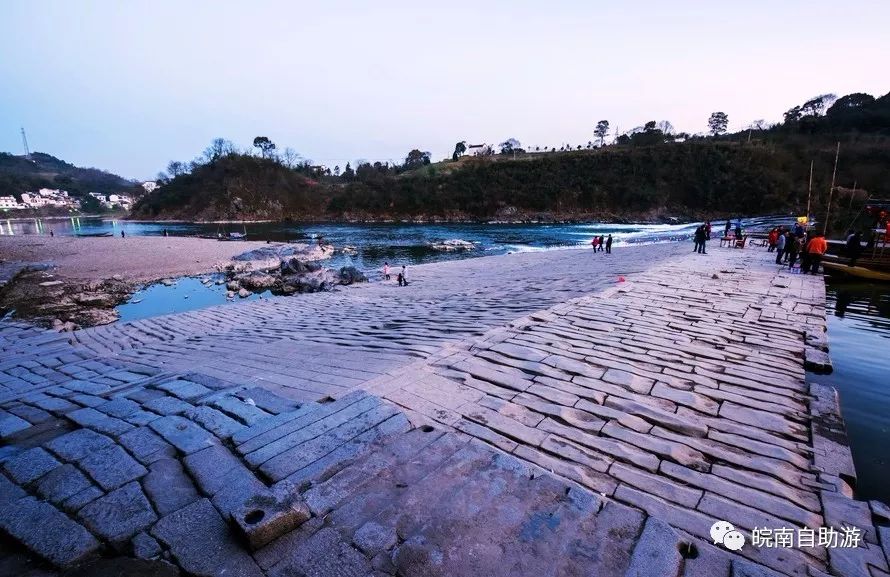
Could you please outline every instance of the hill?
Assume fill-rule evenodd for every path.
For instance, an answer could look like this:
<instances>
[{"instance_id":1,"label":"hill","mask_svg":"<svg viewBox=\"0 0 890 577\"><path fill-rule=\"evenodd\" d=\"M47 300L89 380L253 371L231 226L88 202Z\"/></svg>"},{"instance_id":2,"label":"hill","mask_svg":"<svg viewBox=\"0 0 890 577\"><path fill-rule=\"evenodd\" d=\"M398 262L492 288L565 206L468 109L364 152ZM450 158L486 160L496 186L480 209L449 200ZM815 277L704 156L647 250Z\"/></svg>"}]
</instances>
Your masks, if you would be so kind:
<instances>
[{"instance_id":1,"label":"hill","mask_svg":"<svg viewBox=\"0 0 890 577\"><path fill-rule=\"evenodd\" d=\"M19 199L22 193L46 188L67 190L72 196L79 197L86 196L90 191L105 194L124 192L131 194L141 192L142 188L137 188L135 183L122 177L99 169L78 167L45 153L35 152L28 158L0 152L0 196L14 196Z\"/></svg>"},{"instance_id":2,"label":"hill","mask_svg":"<svg viewBox=\"0 0 890 577\"><path fill-rule=\"evenodd\" d=\"M365 164L333 174L307 164L289 165L275 157L273 145L263 159L231 148L213 163L198 163L170 178L158 191L145 197L133 211L137 218L347 220L571 220L612 219L655 220L666 217L719 217L731 214L801 213L806 209L810 162L814 168L812 214L820 214L826 205L837 142L842 143L834 199L843 201L852 189L890 196L890 95L876 99L868 95L854 94L837 99L822 96L786 111L784 122L772 127L753 128L739 133L699 137L662 132L653 121L630 134L620 135L616 143L602 148L531 154L521 150L480 158L464 157L452 162L430 164L429 155L413 149L403 165Z\"/></svg>"}]
</instances>

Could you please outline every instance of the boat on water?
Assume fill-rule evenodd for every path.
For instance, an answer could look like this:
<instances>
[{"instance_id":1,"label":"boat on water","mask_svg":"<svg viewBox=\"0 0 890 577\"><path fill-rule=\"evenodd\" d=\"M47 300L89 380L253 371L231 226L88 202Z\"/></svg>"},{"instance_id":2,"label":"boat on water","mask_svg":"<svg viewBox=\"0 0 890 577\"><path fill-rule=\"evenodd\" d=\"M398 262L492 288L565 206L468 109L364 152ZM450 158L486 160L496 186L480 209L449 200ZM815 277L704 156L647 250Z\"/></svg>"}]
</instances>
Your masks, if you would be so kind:
<instances>
[{"instance_id":1,"label":"boat on water","mask_svg":"<svg viewBox=\"0 0 890 577\"><path fill-rule=\"evenodd\" d=\"M109 237L113 236L113 232L102 232L100 233L78 233L74 236L79 237Z\"/></svg>"},{"instance_id":2,"label":"boat on water","mask_svg":"<svg viewBox=\"0 0 890 577\"><path fill-rule=\"evenodd\" d=\"M890 215L890 200L882 200L870 198L863 210L873 221L877 226L868 233L872 238L866 246L860 248L858 257L854 261L848 251L845 241L835 240L828 240L828 251L823 257L823 265L825 269L833 274L848 276L866 280L890 282L890 224L886 223Z\"/></svg>"}]
</instances>

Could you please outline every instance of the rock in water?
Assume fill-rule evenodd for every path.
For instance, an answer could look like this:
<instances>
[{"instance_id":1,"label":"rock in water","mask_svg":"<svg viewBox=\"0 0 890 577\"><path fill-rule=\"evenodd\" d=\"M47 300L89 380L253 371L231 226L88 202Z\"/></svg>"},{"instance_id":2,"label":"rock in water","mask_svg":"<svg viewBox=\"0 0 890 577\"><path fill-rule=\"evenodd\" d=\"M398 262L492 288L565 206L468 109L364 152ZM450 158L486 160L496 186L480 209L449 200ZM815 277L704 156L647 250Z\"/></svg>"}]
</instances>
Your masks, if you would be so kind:
<instances>
[{"instance_id":1,"label":"rock in water","mask_svg":"<svg viewBox=\"0 0 890 577\"><path fill-rule=\"evenodd\" d=\"M238 292L238 296L241 298L247 298L251 293L247 289L241 288Z\"/></svg>"},{"instance_id":2,"label":"rock in water","mask_svg":"<svg viewBox=\"0 0 890 577\"><path fill-rule=\"evenodd\" d=\"M367 277L360 271L354 267L350 266L348 267L342 267L339 272L339 283L345 285L349 285L358 282L367 282Z\"/></svg>"},{"instance_id":3,"label":"rock in water","mask_svg":"<svg viewBox=\"0 0 890 577\"><path fill-rule=\"evenodd\" d=\"M237 291L241 288L239 283L238 282L233 280L234 281L229 281L226 285L227 289L230 291Z\"/></svg>"},{"instance_id":4,"label":"rock in water","mask_svg":"<svg viewBox=\"0 0 890 577\"><path fill-rule=\"evenodd\" d=\"M159 282L165 286L171 286L175 284L174 280L169 278L165 278Z\"/></svg>"}]
</instances>

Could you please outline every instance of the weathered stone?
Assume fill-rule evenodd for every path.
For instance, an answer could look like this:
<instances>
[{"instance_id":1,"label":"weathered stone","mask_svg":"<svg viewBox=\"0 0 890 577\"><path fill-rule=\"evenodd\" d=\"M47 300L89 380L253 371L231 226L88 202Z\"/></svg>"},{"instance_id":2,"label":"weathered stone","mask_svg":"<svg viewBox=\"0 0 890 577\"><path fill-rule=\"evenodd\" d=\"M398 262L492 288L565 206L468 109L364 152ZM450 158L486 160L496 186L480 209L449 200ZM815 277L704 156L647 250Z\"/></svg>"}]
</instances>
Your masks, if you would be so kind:
<instances>
[{"instance_id":1,"label":"weathered stone","mask_svg":"<svg viewBox=\"0 0 890 577\"><path fill-rule=\"evenodd\" d=\"M121 397L106 402L94 408L95 409L108 415L111 416L123 419L141 409L140 408L139 404L131 400Z\"/></svg>"},{"instance_id":2,"label":"weathered stone","mask_svg":"<svg viewBox=\"0 0 890 577\"><path fill-rule=\"evenodd\" d=\"M117 543L127 540L137 533L145 529L158 520L148 500L143 493L138 483L132 482L102 497L83 507L78 515L91 531L109 541Z\"/></svg>"},{"instance_id":3,"label":"weathered stone","mask_svg":"<svg viewBox=\"0 0 890 577\"><path fill-rule=\"evenodd\" d=\"M212 391L200 384L181 379L171 381L156 385L157 388L165 391L185 401L191 401L208 394Z\"/></svg>"},{"instance_id":4,"label":"weathered stone","mask_svg":"<svg viewBox=\"0 0 890 577\"><path fill-rule=\"evenodd\" d=\"M251 557L232 539L228 527L223 519L207 499L202 499L162 518L151 530L151 534L167 545L180 566L190 574L202 577L215 577L225 574L237 575L241 577L263 577L262 572Z\"/></svg>"},{"instance_id":5,"label":"weathered stone","mask_svg":"<svg viewBox=\"0 0 890 577\"><path fill-rule=\"evenodd\" d=\"M7 479L4 475L0 474L0 510L8 503L15 501L27 495L25 491Z\"/></svg>"},{"instance_id":6,"label":"weathered stone","mask_svg":"<svg viewBox=\"0 0 890 577\"><path fill-rule=\"evenodd\" d=\"M680 553L678 534L664 522L654 517L650 516L646 522L645 528L634 549L629 569L625 575L627 577L660 577L669 575L673 576L679 574L683 559Z\"/></svg>"},{"instance_id":7,"label":"weathered stone","mask_svg":"<svg viewBox=\"0 0 890 577\"><path fill-rule=\"evenodd\" d=\"M14 506L0 507L0 528L35 553L57 566L66 567L77 563L87 558L99 549L100 544L88 531L51 505L31 497L26 497L15 502Z\"/></svg>"},{"instance_id":8,"label":"weathered stone","mask_svg":"<svg viewBox=\"0 0 890 577\"><path fill-rule=\"evenodd\" d=\"M213 401L212 406L224 412L237 418L249 426L254 424L270 415L261 409L232 396L225 396Z\"/></svg>"},{"instance_id":9,"label":"weathered stone","mask_svg":"<svg viewBox=\"0 0 890 577\"><path fill-rule=\"evenodd\" d=\"M173 415L182 415L195 408L194 406L178 398L170 396L163 396L148 401L144 403L143 408L154 412L164 416Z\"/></svg>"},{"instance_id":10,"label":"weathered stone","mask_svg":"<svg viewBox=\"0 0 890 577\"><path fill-rule=\"evenodd\" d=\"M229 438L246 427L225 414L213 408L206 406L200 406L184 413L186 417L196 422L209 431L218 437L225 439Z\"/></svg>"},{"instance_id":11,"label":"weathered stone","mask_svg":"<svg viewBox=\"0 0 890 577\"><path fill-rule=\"evenodd\" d=\"M214 445L216 441L213 435L187 419L177 416L166 416L151 423L150 427L183 453L187 455Z\"/></svg>"},{"instance_id":12,"label":"weathered stone","mask_svg":"<svg viewBox=\"0 0 890 577\"><path fill-rule=\"evenodd\" d=\"M805 349L805 361L804 365L807 370L820 374L830 374L833 370L832 363L828 353L818 348L808 345Z\"/></svg>"},{"instance_id":13,"label":"weathered stone","mask_svg":"<svg viewBox=\"0 0 890 577\"><path fill-rule=\"evenodd\" d=\"M92 485L86 489L74 494L63 502L61 506L63 510L73 515L86 505L94 501L105 494L96 486Z\"/></svg>"},{"instance_id":14,"label":"weathered stone","mask_svg":"<svg viewBox=\"0 0 890 577\"><path fill-rule=\"evenodd\" d=\"M142 483L145 491L158 512L162 516L175 511L199 499L200 497L191 480L185 473L177 459L163 458L153 462L147 475L143 478Z\"/></svg>"},{"instance_id":15,"label":"weathered stone","mask_svg":"<svg viewBox=\"0 0 890 577\"><path fill-rule=\"evenodd\" d=\"M169 456L175 456L176 452L175 448L165 441L148 427L140 427L121 436L119 441L137 460L146 465L159 459Z\"/></svg>"},{"instance_id":16,"label":"weathered stone","mask_svg":"<svg viewBox=\"0 0 890 577\"><path fill-rule=\"evenodd\" d=\"M8 475L18 484L23 485L36 480L47 473L62 465L44 449L37 447L20 452L3 463L3 467Z\"/></svg>"},{"instance_id":17,"label":"weathered stone","mask_svg":"<svg viewBox=\"0 0 890 577\"><path fill-rule=\"evenodd\" d=\"M108 416L92 408L87 407L67 413L66 417L80 425L111 436L117 437L133 429L133 426L123 420Z\"/></svg>"},{"instance_id":18,"label":"weathered stone","mask_svg":"<svg viewBox=\"0 0 890 577\"><path fill-rule=\"evenodd\" d=\"M397 535L395 529L385 527L373 521L369 521L360 527L355 533L353 537L353 542L367 557L372 557L381 552L387 551L396 545L397 541Z\"/></svg>"},{"instance_id":19,"label":"weathered stone","mask_svg":"<svg viewBox=\"0 0 890 577\"><path fill-rule=\"evenodd\" d=\"M61 505L65 500L93 485L74 465L66 464L51 471L42 477L36 484L36 490L41 496L57 505Z\"/></svg>"},{"instance_id":20,"label":"weathered stone","mask_svg":"<svg viewBox=\"0 0 890 577\"><path fill-rule=\"evenodd\" d=\"M30 427L31 423L13 414L8 413L4 411L0 411L0 438L5 438Z\"/></svg>"},{"instance_id":21,"label":"weathered stone","mask_svg":"<svg viewBox=\"0 0 890 577\"><path fill-rule=\"evenodd\" d=\"M163 551L157 540L145 532L142 532L135 535L132 540L132 546L133 554L136 558L145 559L153 559L159 557Z\"/></svg>"},{"instance_id":22,"label":"weathered stone","mask_svg":"<svg viewBox=\"0 0 890 577\"><path fill-rule=\"evenodd\" d=\"M288 488L287 483L283 483L277 487L275 494L262 494L251 497L239 507L233 510L231 517L253 551L266 545L286 533L296 528L311 517L311 512L295 488Z\"/></svg>"},{"instance_id":23,"label":"weathered stone","mask_svg":"<svg viewBox=\"0 0 890 577\"><path fill-rule=\"evenodd\" d=\"M112 439L88 429L79 429L58 437L46 443L45 447L60 458L69 461L77 461L89 454L105 447L113 443Z\"/></svg>"},{"instance_id":24,"label":"weathered stone","mask_svg":"<svg viewBox=\"0 0 890 577\"><path fill-rule=\"evenodd\" d=\"M148 471L136 461L118 445L112 445L91 453L82 458L78 464L106 491L110 491L144 475Z\"/></svg>"},{"instance_id":25,"label":"weathered stone","mask_svg":"<svg viewBox=\"0 0 890 577\"><path fill-rule=\"evenodd\" d=\"M371 566L367 559L347 542L342 539L336 529L328 527L315 533L291 552L289 556L273 567L268 573L269 577L287 577L291 575L302 573L306 575L336 575L346 577L354 577L365 576L371 573Z\"/></svg>"}]
</instances>

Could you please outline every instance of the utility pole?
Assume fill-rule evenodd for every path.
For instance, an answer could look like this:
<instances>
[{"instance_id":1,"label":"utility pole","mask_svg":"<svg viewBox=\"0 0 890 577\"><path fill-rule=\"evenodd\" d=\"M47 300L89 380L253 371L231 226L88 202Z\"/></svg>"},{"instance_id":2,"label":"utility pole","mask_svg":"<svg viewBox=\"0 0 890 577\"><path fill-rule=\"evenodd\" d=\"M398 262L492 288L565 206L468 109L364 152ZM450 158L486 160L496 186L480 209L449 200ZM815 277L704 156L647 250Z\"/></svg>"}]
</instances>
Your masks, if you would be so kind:
<instances>
[{"instance_id":1,"label":"utility pole","mask_svg":"<svg viewBox=\"0 0 890 577\"><path fill-rule=\"evenodd\" d=\"M31 155L28 144L26 136L25 130L22 126L21 131L21 133L23 145L25 153L25 157L30 160Z\"/></svg>"},{"instance_id":2,"label":"utility pole","mask_svg":"<svg viewBox=\"0 0 890 577\"><path fill-rule=\"evenodd\" d=\"M836 173L839 156L840 142L837 143L836 155L833 172L827 208L826 213L826 220L823 229L823 234L827 236L831 206L831 204L833 193L835 187Z\"/></svg>"}]
</instances>

